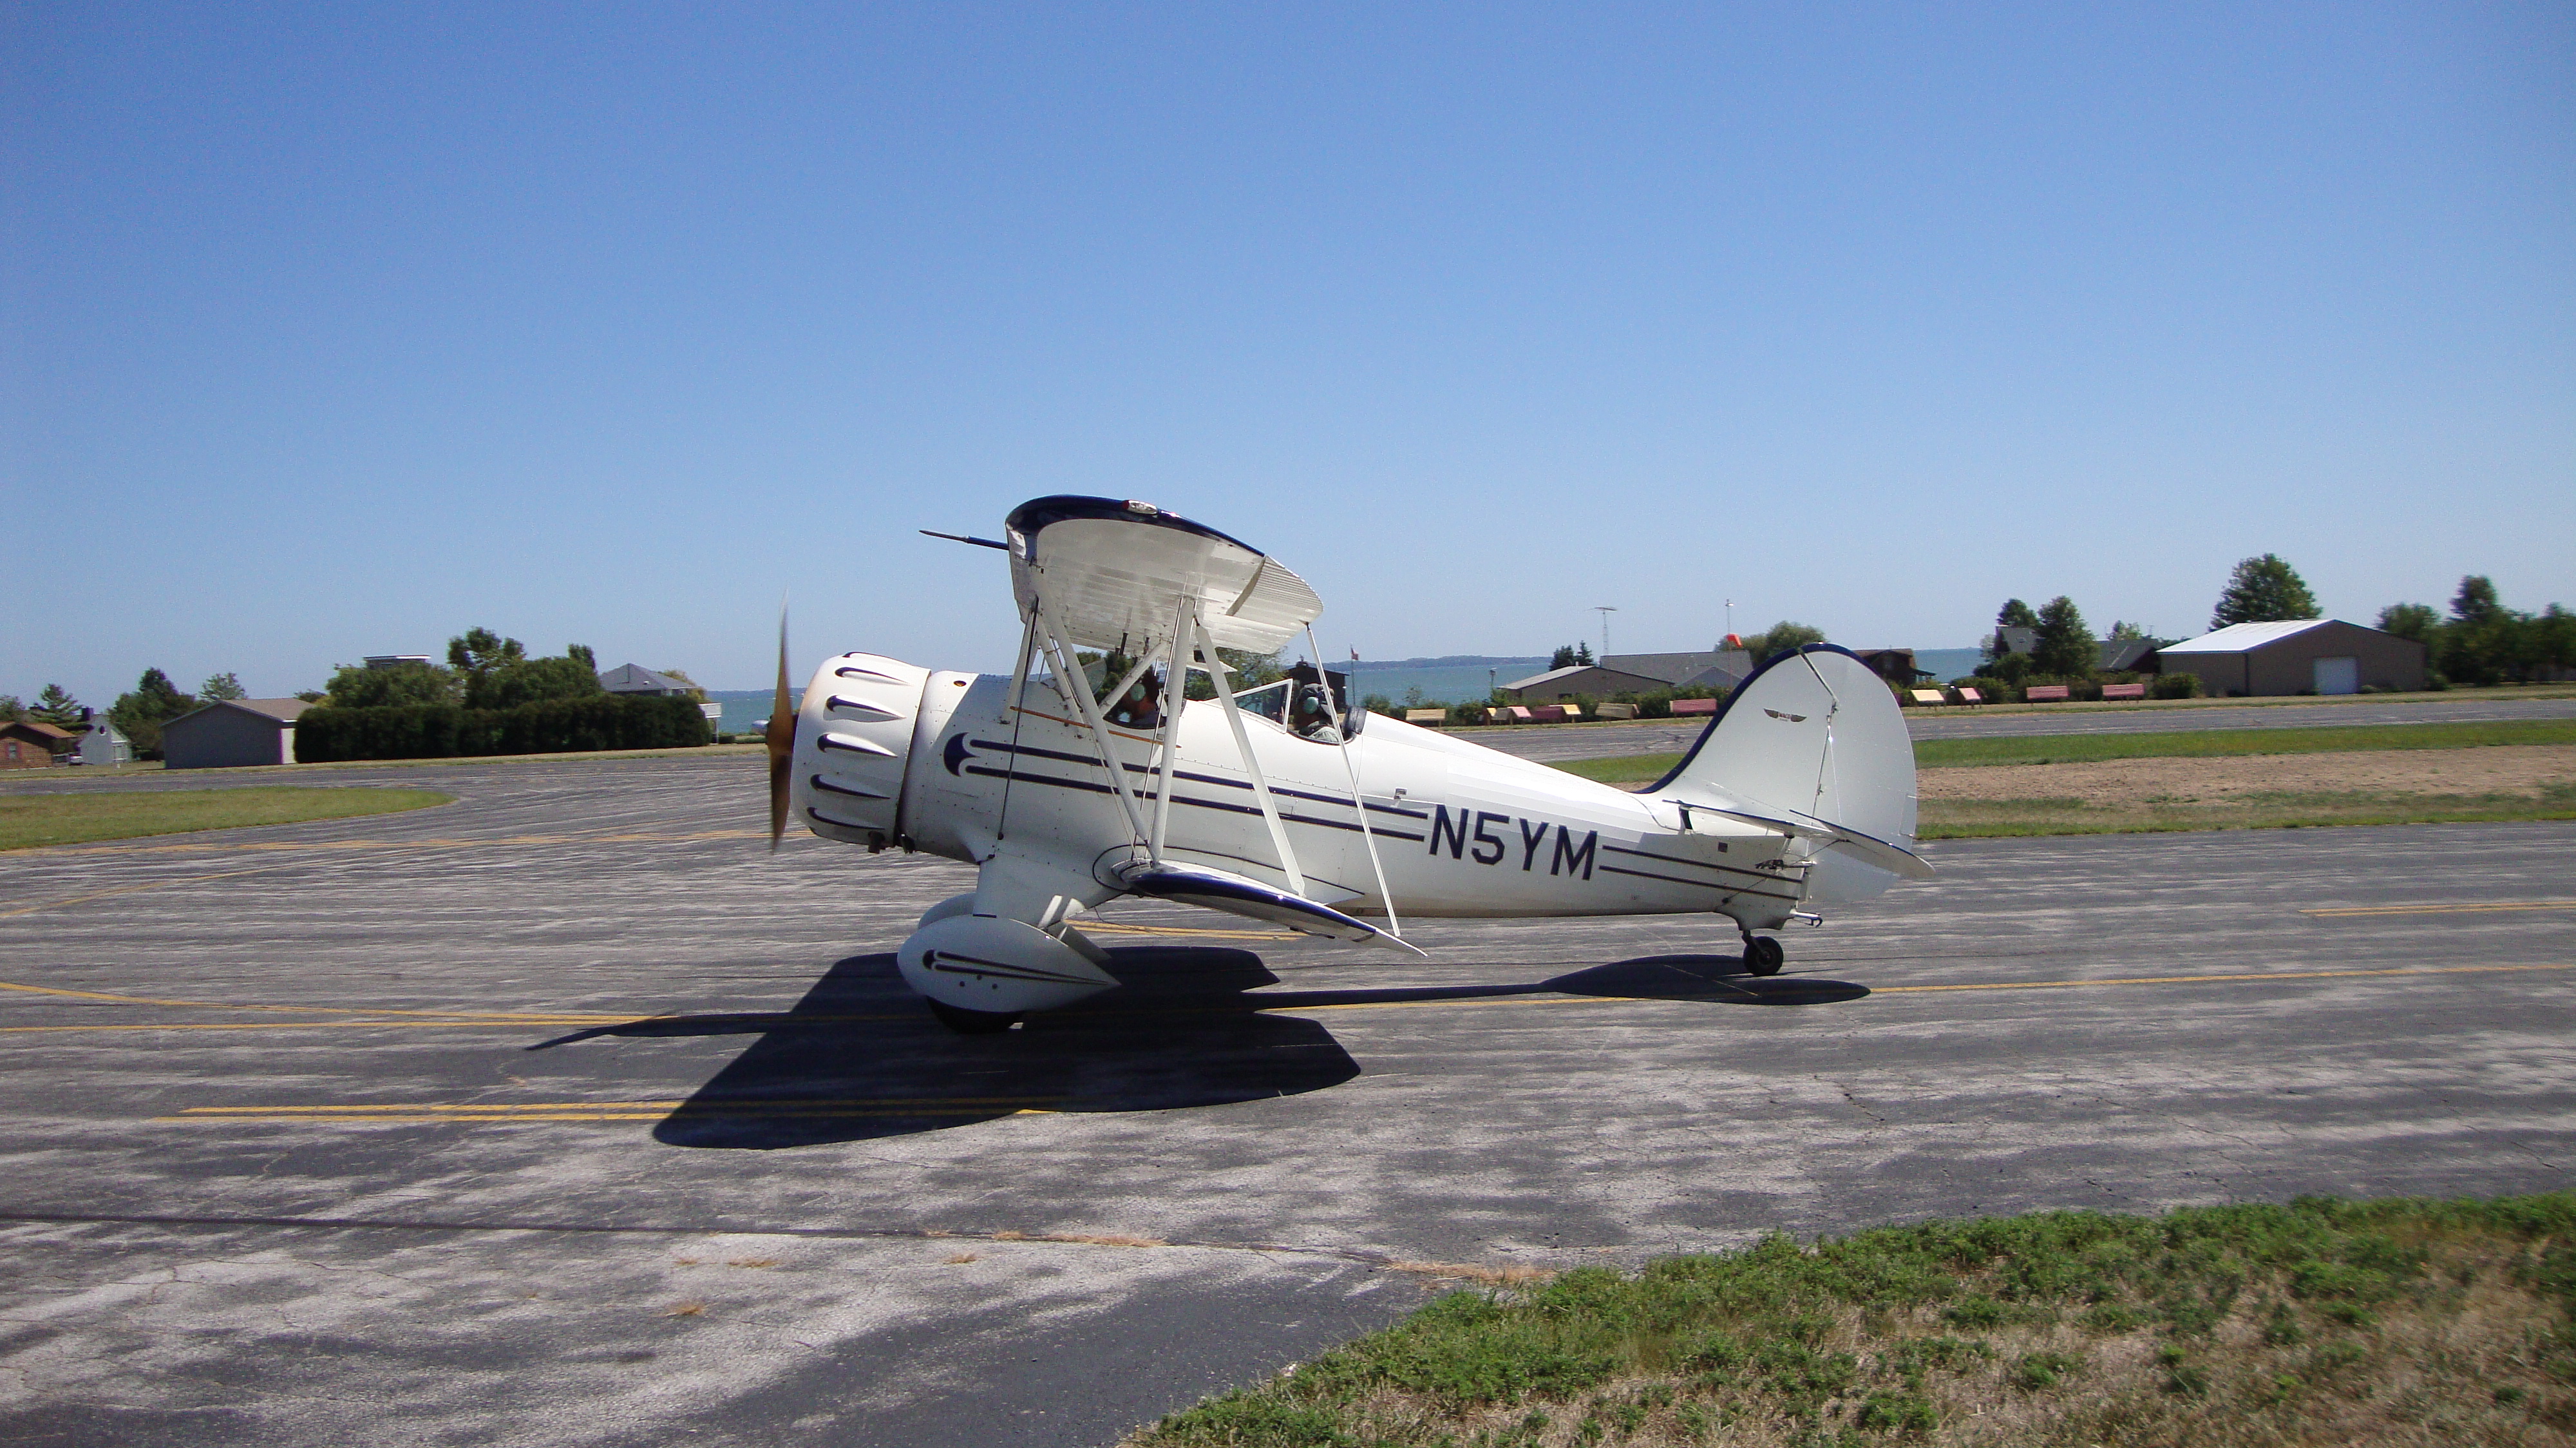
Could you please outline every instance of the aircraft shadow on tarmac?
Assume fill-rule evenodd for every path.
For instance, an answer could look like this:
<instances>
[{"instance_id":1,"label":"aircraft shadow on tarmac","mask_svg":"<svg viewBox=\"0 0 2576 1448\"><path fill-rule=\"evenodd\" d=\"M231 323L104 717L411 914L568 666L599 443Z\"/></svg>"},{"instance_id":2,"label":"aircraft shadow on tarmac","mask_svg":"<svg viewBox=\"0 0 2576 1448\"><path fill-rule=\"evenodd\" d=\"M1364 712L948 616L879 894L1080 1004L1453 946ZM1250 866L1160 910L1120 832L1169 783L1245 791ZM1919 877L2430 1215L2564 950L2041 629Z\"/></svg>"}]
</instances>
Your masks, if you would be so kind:
<instances>
[{"instance_id":1,"label":"aircraft shadow on tarmac","mask_svg":"<svg viewBox=\"0 0 2576 1448\"><path fill-rule=\"evenodd\" d=\"M1866 996L1865 986L1807 977L1754 978L1735 955L1667 955L1609 963L1531 984L1284 991L1258 955L1240 949L1156 946L1113 949L1111 970L1123 985L1072 1007L1033 1016L1011 1032L979 1037L954 1035L936 1022L900 978L890 953L844 958L786 1012L661 1017L580 1031L530 1048L547 1049L594 1037L678 1037L758 1033L758 1039L654 1129L657 1141L696 1148L772 1149L880 1138L957 1127L1026 1111L1129 1112L1208 1106L1323 1090L1353 1078L1361 1069L1318 1019L1274 1013L1284 1009L1468 1000L1549 994L1763 1005L1822 1005Z\"/></svg>"}]
</instances>

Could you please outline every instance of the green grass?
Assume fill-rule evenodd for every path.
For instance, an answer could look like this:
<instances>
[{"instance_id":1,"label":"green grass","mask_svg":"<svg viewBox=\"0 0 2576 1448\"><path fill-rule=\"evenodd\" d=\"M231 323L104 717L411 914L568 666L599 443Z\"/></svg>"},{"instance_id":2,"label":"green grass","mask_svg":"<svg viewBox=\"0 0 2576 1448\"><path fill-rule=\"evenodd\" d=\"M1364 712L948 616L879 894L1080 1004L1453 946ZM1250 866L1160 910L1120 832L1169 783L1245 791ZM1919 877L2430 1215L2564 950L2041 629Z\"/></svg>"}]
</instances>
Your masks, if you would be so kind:
<instances>
[{"instance_id":1,"label":"green grass","mask_svg":"<svg viewBox=\"0 0 2576 1448\"><path fill-rule=\"evenodd\" d=\"M1918 741L1914 746L1917 768L2018 764L2072 763L2147 757L2202 757L2466 748L2499 745L2576 744L2576 720L2515 721L2345 726L2287 729L2236 729ZM1682 760L1680 753L1658 753L1556 763L1555 767L1602 783L1657 780Z\"/></svg>"},{"instance_id":2,"label":"green grass","mask_svg":"<svg viewBox=\"0 0 2576 1448\"><path fill-rule=\"evenodd\" d=\"M1541 1448L1596 1444L1862 1445L1883 1443L2304 1445L2570 1442L2576 1415L2576 1193L2488 1201L2329 1201L2187 1209L2149 1218L2066 1211L1880 1229L1804 1246L1777 1235L1738 1252L1660 1258L1632 1275L1586 1267L1536 1288L1451 1292L1395 1326L1335 1349L1272 1380L1171 1415L1128 1440L1136 1448Z\"/></svg>"},{"instance_id":3,"label":"green grass","mask_svg":"<svg viewBox=\"0 0 2576 1448\"><path fill-rule=\"evenodd\" d=\"M452 802L452 796L427 790L336 787L257 786L214 790L103 792L84 791L0 796L0 851L158 835L352 817L410 810Z\"/></svg>"},{"instance_id":4,"label":"green grass","mask_svg":"<svg viewBox=\"0 0 2576 1448\"><path fill-rule=\"evenodd\" d=\"M1917 837L1925 839L2401 824L2530 821L2576 819L2576 785L2549 786L2541 795L2389 795L2361 792L2288 792L2253 794L2216 802L2182 802L2148 799L2111 807L2074 799L1932 800L1923 802Z\"/></svg>"}]
</instances>

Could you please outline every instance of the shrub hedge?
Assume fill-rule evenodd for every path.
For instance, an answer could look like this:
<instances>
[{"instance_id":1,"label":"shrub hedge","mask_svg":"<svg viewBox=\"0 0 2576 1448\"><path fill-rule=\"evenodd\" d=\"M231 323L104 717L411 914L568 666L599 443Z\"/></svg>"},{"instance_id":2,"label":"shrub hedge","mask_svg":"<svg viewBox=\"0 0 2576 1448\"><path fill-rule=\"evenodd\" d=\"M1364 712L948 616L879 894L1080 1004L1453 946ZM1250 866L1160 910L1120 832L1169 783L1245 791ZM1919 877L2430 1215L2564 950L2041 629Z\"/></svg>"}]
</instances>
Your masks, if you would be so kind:
<instances>
[{"instance_id":1,"label":"shrub hedge","mask_svg":"<svg viewBox=\"0 0 2576 1448\"><path fill-rule=\"evenodd\" d=\"M708 723L696 702L680 698L603 695L581 698L546 700L504 709L469 709L447 703L307 710L296 722L296 751L299 762L403 759L701 746L712 740Z\"/></svg>"}]
</instances>

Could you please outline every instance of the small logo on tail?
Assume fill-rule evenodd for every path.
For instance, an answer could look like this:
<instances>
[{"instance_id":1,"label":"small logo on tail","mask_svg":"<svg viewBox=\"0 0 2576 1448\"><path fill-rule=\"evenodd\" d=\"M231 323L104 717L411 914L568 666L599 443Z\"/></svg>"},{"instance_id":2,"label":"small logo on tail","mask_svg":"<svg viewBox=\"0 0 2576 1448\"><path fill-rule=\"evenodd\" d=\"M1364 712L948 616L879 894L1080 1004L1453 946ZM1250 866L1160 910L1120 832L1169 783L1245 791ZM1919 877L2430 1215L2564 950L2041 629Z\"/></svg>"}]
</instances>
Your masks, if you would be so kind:
<instances>
[{"instance_id":1,"label":"small logo on tail","mask_svg":"<svg viewBox=\"0 0 2576 1448\"><path fill-rule=\"evenodd\" d=\"M1806 715L1788 714L1777 710L1765 708L1764 712L1773 718L1795 723L1805 722Z\"/></svg>"}]
</instances>

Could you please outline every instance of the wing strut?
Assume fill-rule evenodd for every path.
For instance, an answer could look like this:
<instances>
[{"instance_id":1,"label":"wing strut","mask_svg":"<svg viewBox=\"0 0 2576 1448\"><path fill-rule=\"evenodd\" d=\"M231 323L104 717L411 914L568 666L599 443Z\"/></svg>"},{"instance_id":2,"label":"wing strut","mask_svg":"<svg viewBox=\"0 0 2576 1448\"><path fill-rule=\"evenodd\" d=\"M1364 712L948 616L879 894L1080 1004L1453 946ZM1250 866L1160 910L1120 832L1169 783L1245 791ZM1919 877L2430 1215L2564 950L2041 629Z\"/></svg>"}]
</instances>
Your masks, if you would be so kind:
<instances>
[{"instance_id":1,"label":"wing strut","mask_svg":"<svg viewBox=\"0 0 2576 1448\"><path fill-rule=\"evenodd\" d=\"M1345 739L1339 749L1344 761L1351 788L1355 811L1378 888L1379 899L1388 919L1388 933L1401 937L1401 929L1366 812L1366 804L1357 771L1351 739ZM1322 652L1309 622L1305 630L1319 678L1324 677ZM1335 700L1337 718L1348 718L1349 700Z\"/></svg>"},{"instance_id":2,"label":"wing strut","mask_svg":"<svg viewBox=\"0 0 2576 1448\"><path fill-rule=\"evenodd\" d=\"M1226 718L1292 892L1301 898L1307 894L1306 884L1265 777L1258 764L1231 687L1230 671L1197 618L1188 619L1189 646L1181 652L1184 658L1203 649L1203 666L1213 680L1215 696Z\"/></svg>"},{"instance_id":3,"label":"wing strut","mask_svg":"<svg viewBox=\"0 0 2576 1448\"><path fill-rule=\"evenodd\" d=\"M1147 839L1147 833L1109 732L1092 697L1087 678L1078 668L1043 598L1036 604L1034 612L1044 631L1046 645L1055 664L1057 678L1068 686L1067 691L1097 743L1102 761L1131 830L1133 839L1141 843Z\"/></svg>"},{"instance_id":4,"label":"wing strut","mask_svg":"<svg viewBox=\"0 0 2576 1448\"><path fill-rule=\"evenodd\" d=\"M1161 756L1152 832L1148 842L1148 860L1161 865L1166 841L1177 759L1178 724L1185 705L1189 670L1187 661L1196 617L1196 601L1183 597L1176 609L1172 636L1168 648L1161 726L1157 741Z\"/></svg>"}]
</instances>

